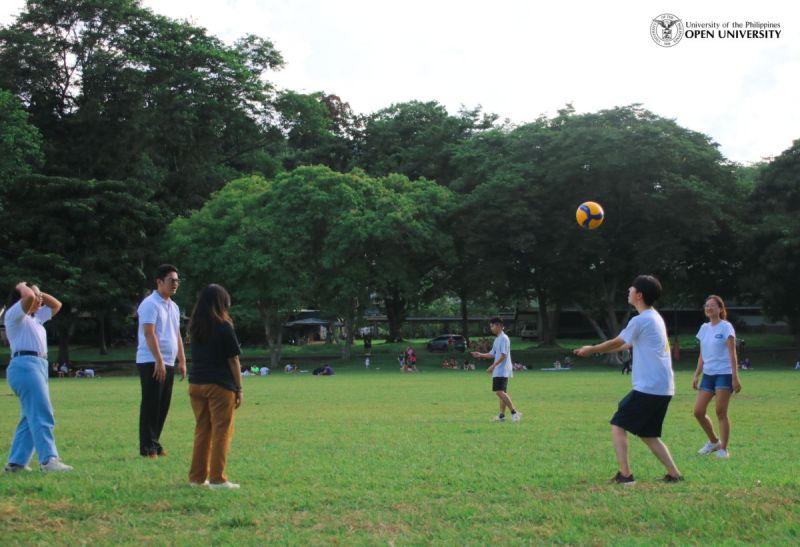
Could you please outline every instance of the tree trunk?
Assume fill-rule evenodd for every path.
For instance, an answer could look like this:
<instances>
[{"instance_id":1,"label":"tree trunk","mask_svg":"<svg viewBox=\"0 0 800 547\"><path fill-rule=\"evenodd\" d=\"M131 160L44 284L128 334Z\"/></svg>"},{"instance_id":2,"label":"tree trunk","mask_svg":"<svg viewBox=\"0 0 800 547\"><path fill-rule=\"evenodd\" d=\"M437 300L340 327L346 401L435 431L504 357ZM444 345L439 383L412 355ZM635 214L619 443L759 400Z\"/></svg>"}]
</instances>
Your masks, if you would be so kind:
<instances>
[{"instance_id":1,"label":"tree trunk","mask_svg":"<svg viewBox=\"0 0 800 547\"><path fill-rule=\"evenodd\" d=\"M462 336L464 336L466 344L469 344L469 332L468 309L467 298L466 291L459 292L460 304L462 331Z\"/></svg>"},{"instance_id":2,"label":"tree trunk","mask_svg":"<svg viewBox=\"0 0 800 547\"><path fill-rule=\"evenodd\" d=\"M556 346L556 333L554 327L554 319L553 314L549 307L549 300L545 291L537 288L536 293L539 306L539 317L538 330L540 346ZM557 314L555 320L557 322Z\"/></svg>"},{"instance_id":3,"label":"tree trunk","mask_svg":"<svg viewBox=\"0 0 800 547\"><path fill-rule=\"evenodd\" d=\"M268 345L270 352L270 368L274 371L279 368L282 349L282 323L276 310L272 310L267 306L259 302L257 305L261 316Z\"/></svg>"},{"instance_id":4,"label":"tree trunk","mask_svg":"<svg viewBox=\"0 0 800 547\"><path fill-rule=\"evenodd\" d=\"M608 339L608 337L595 319L591 315L587 313L585 309L576 302L575 301L574 305L578 310L589 322L595 331L598 336L604 341Z\"/></svg>"},{"instance_id":5,"label":"tree trunk","mask_svg":"<svg viewBox=\"0 0 800 547\"><path fill-rule=\"evenodd\" d=\"M103 312L98 312L97 317L99 341L99 349L101 355L107 355L108 353L107 341L106 332L106 326L107 314L104 310Z\"/></svg>"},{"instance_id":6,"label":"tree trunk","mask_svg":"<svg viewBox=\"0 0 800 547\"><path fill-rule=\"evenodd\" d=\"M385 297L385 305L389 331L387 342L403 342L402 329L402 325L405 319L405 315L406 311L405 307L406 303L405 299L399 294L397 290L393 290L391 297Z\"/></svg>"},{"instance_id":7,"label":"tree trunk","mask_svg":"<svg viewBox=\"0 0 800 547\"><path fill-rule=\"evenodd\" d=\"M360 318L359 313L359 301L357 298L353 298L350 302L349 309L347 310L347 314L343 319L345 331L345 342L341 350L341 359L344 361L349 361L352 356L352 348L354 343L355 335Z\"/></svg>"},{"instance_id":8,"label":"tree trunk","mask_svg":"<svg viewBox=\"0 0 800 547\"><path fill-rule=\"evenodd\" d=\"M59 348L58 352L57 361L60 364L65 363L70 365L70 346L69 344L71 337L74 333L75 323L74 318L71 313L62 313L57 324L57 328Z\"/></svg>"}]
</instances>

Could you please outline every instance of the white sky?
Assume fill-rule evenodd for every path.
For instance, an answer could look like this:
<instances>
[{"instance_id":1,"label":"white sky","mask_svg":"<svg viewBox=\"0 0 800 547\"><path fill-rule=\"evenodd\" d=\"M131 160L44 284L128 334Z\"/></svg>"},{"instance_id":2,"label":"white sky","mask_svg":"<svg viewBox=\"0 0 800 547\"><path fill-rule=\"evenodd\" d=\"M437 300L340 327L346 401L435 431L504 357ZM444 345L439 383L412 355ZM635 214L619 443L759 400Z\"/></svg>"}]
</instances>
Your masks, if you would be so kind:
<instances>
[{"instance_id":1,"label":"white sky","mask_svg":"<svg viewBox=\"0 0 800 547\"><path fill-rule=\"evenodd\" d=\"M711 135L727 158L744 163L779 154L800 136L800 4L789 0L705 0L687 0L594 2L515 0L231 0L143 0L143 4L154 11L176 19L188 19L228 42L251 32L272 40L286 61L286 68L268 78L280 88L337 94L358 112L369 113L399 101L436 100L455 113L460 105L483 108L519 123L532 121L541 114L552 115L569 101L582 113L637 102L661 116L676 119L680 125ZM686 22L754 21L780 23L780 39L684 39L672 48L661 48L649 38L651 20L662 13L672 13ZM24 0L2 0L0 23L8 24L24 5Z\"/></svg>"}]
</instances>

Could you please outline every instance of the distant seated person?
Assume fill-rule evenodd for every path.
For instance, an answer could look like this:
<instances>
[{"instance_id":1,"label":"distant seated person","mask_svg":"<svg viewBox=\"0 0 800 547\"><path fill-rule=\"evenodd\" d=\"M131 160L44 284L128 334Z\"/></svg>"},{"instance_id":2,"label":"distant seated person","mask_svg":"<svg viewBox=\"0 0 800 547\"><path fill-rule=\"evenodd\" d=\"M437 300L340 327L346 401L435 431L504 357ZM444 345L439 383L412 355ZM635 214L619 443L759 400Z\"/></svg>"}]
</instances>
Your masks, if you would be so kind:
<instances>
[{"instance_id":1,"label":"distant seated person","mask_svg":"<svg viewBox=\"0 0 800 547\"><path fill-rule=\"evenodd\" d=\"M464 370L475 370L475 364L471 363L467 360L465 360L463 366Z\"/></svg>"},{"instance_id":2,"label":"distant seated person","mask_svg":"<svg viewBox=\"0 0 800 547\"><path fill-rule=\"evenodd\" d=\"M568 356L564 358L563 366L566 368L571 368L573 364L572 361L571 357Z\"/></svg>"},{"instance_id":3,"label":"distant seated person","mask_svg":"<svg viewBox=\"0 0 800 547\"><path fill-rule=\"evenodd\" d=\"M742 362L740 367L744 370L748 370L752 369L752 364L750 359L749 358L745 358Z\"/></svg>"},{"instance_id":4,"label":"distant seated person","mask_svg":"<svg viewBox=\"0 0 800 547\"><path fill-rule=\"evenodd\" d=\"M441 367L446 369L449 368L450 368L450 364L449 360L445 359L442 362Z\"/></svg>"},{"instance_id":5,"label":"distant seated person","mask_svg":"<svg viewBox=\"0 0 800 547\"><path fill-rule=\"evenodd\" d=\"M249 366L242 366L241 371L241 375L244 376L251 376L253 375Z\"/></svg>"},{"instance_id":6,"label":"distant seated person","mask_svg":"<svg viewBox=\"0 0 800 547\"><path fill-rule=\"evenodd\" d=\"M795 370L800 370L800 360L798 360L795 365Z\"/></svg>"},{"instance_id":7,"label":"distant seated person","mask_svg":"<svg viewBox=\"0 0 800 547\"><path fill-rule=\"evenodd\" d=\"M293 373L298 371L298 366L294 364L290 363L288 363L284 368L285 373Z\"/></svg>"},{"instance_id":8,"label":"distant seated person","mask_svg":"<svg viewBox=\"0 0 800 547\"><path fill-rule=\"evenodd\" d=\"M254 365L255 366L251 366L251 371L253 376L258 376L260 373L260 369L259 367Z\"/></svg>"},{"instance_id":9,"label":"distant seated person","mask_svg":"<svg viewBox=\"0 0 800 547\"><path fill-rule=\"evenodd\" d=\"M330 365L326 365L323 370L322 373L323 376L330 376L334 374L334 370L333 369Z\"/></svg>"},{"instance_id":10,"label":"distant seated person","mask_svg":"<svg viewBox=\"0 0 800 547\"><path fill-rule=\"evenodd\" d=\"M80 368L76 373L76 377L87 378L93 378L95 377L95 373L93 369L88 369Z\"/></svg>"},{"instance_id":11,"label":"distant seated person","mask_svg":"<svg viewBox=\"0 0 800 547\"><path fill-rule=\"evenodd\" d=\"M266 376L269 374L270 370L268 367L264 366L263 366L261 367L260 368L260 375L262 376Z\"/></svg>"},{"instance_id":12,"label":"distant seated person","mask_svg":"<svg viewBox=\"0 0 800 547\"><path fill-rule=\"evenodd\" d=\"M553 368L558 369L562 368L562 365L560 361L558 360L556 360L553 364Z\"/></svg>"},{"instance_id":13,"label":"distant seated person","mask_svg":"<svg viewBox=\"0 0 800 547\"><path fill-rule=\"evenodd\" d=\"M48 371L48 376L51 378L59 377L59 371L57 363L53 362Z\"/></svg>"},{"instance_id":14,"label":"distant seated person","mask_svg":"<svg viewBox=\"0 0 800 547\"><path fill-rule=\"evenodd\" d=\"M67 364L66 363L62 363L59 368L59 377L69 376L70 372L70 370Z\"/></svg>"},{"instance_id":15,"label":"distant seated person","mask_svg":"<svg viewBox=\"0 0 800 547\"><path fill-rule=\"evenodd\" d=\"M515 362L514 364L513 362L513 370L516 371L521 371L528 370L528 367L523 364Z\"/></svg>"}]
</instances>

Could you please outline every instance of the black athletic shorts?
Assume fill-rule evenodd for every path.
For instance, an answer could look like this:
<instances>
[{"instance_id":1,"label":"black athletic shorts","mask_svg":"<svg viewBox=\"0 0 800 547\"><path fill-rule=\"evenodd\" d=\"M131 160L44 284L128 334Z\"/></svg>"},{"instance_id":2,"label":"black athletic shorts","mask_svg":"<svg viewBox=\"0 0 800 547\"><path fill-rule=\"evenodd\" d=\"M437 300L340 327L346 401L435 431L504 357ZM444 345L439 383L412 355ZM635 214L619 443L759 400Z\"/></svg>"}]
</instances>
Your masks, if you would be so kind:
<instances>
[{"instance_id":1,"label":"black athletic shorts","mask_svg":"<svg viewBox=\"0 0 800 547\"><path fill-rule=\"evenodd\" d=\"M508 377L493 377L492 382L492 391L495 392L501 391L506 392L508 385Z\"/></svg>"},{"instance_id":2,"label":"black athletic shorts","mask_svg":"<svg viewBox=\"0 0 800 547\"><path fill-rule=\"evenodd\" d=\"M640 437L660 437L662 433L662 427L672 396L667 396L647 394L633 390L629 393L619 402L618 409L610 421L611 424L622 428Z\"/></svg>"}]
</instances>

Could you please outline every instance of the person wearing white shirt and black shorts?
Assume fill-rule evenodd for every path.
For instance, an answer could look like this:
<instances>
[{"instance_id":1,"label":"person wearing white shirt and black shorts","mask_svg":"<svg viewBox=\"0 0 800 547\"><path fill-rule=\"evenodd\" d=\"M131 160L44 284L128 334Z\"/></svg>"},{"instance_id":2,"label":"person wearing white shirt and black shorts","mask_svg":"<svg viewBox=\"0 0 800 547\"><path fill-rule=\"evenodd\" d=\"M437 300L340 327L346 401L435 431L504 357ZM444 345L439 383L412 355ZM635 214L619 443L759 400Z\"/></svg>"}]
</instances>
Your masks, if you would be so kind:
<instances>
[{"instance_id":1,"label":"person wearing white shirt and black shorts","mask_svg":"<svg viewBox=\"0 0 800 547\"><path fill-rule=\"evenodd\" d=\"M700 345L697 368L693 377L692 388L698 391L693 414L708 437L706 444L697 452L701 455L708 455L715 451L717 458L729 458L728 445L730 433L730 422L728 416L728 407L732 394L741 392L741 384L739 379L735 329L727 320L727 311L723 300L719 296L711 295L705 301L704 312L709 321L701 326L696 337ZM719 422L720 436L716 435L711 421L706 412L711 399L716 396L716 414Z\"/></svg>"},{"instance_id":2,"label":"person wearing white shirt and black shorts","mask_svg":"<svg viewBox=\"0 0 800 547\"><path fill-rule=\"evenodd\" d=\"M639 437L666 468L667 473L661 480L665 482L677 482L683 479L674 462L667 446L661 441L662 427L674 390L674 380L669 343L666 327L662 317L652 306L662 292L661 284L654 276L642 275L636 278L628 292L628 303L634 306L638 313L616 338L597 345L583 347L575 350L575 354L584 357L594 354L620 351L628 346L632 347L633 361L632 378L633 390L620 401L617 411L611 420L613 442L619 466L619 470L611 482L618 484L630 485L635 483L628 461L628 431Z\"/></svg>"},{"instance_id":3,"label":"person wearing white shirt and black shorts","mask_svg":"<svg viewBox=\"0 0 800 547\"><path fill-rule=\"evenodd\" d=\"M505 410L511 410L511 422L518 422L523 414L517 411L507 392L509 378L513 376L513 364L510 352L510 340L503 330L503 322L499 317L495 317L490 320L490 329L496 337L490 353L471 352L473 358L492 359L493 363L486 371L492 375L492 389L498 398L500 410L499 415L495 417L495 421L505 421Z\"/></svg>"}]
</instances>

